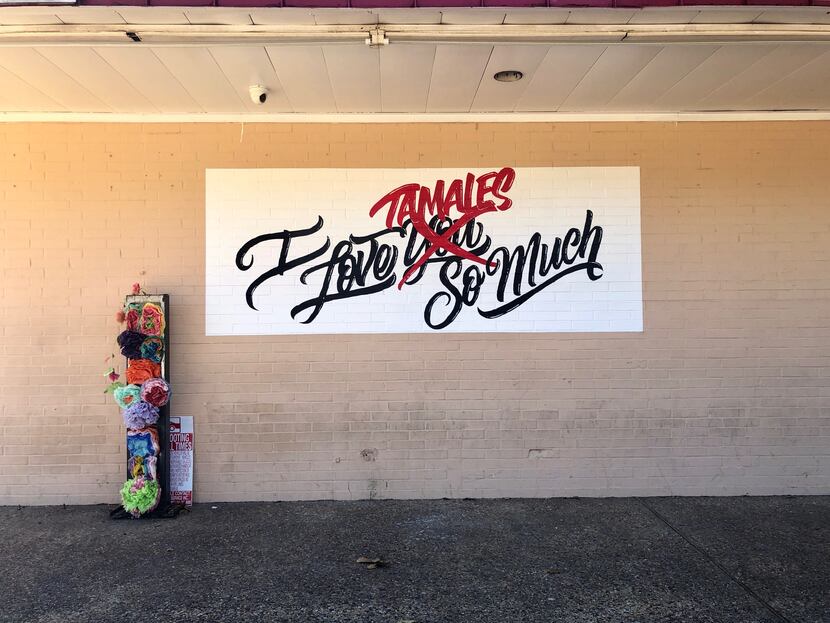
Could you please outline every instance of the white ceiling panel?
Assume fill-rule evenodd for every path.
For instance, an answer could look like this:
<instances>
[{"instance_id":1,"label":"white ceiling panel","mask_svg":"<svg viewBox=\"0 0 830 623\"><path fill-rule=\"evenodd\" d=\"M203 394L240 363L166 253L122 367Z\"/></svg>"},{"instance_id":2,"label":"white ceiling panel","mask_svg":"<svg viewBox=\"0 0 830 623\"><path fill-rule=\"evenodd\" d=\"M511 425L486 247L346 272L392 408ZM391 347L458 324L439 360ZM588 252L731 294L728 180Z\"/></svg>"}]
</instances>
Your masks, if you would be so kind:
<instances>
[{"instance_id":1,"label":"white ceiling panel","mask_svg":"<svg viewBox=\"0 0 830 623\"><path fill-rule=\"evenodd\" d=\"M786 23L809 24L826 24L830 23L830 12L827 7L790 7L788 8L779 8L765 11L754 20L754 23Z\"/></svg>"},{"instance_id":2,"label":"white ceiling panel","mask_svg":"<svg viewBox=\"0 0 830 623\"><path fill-rule=\"evenodd\" d=\"M708 24L723 23L752 23L763 11L754 7L732 7L724 8L703 6L698 15L692 19L692 23Z\"/></svg>"},{"instance_id":3,"label":"white ceiling panel","mask_svg":"<svg viewBox=\"0 0 830 623\"><path fill-rule=\"evenodd\" d=\"M469 111L471 107L493 49L491 45L437 45L435 53L428 98L427 107L428 112L446 112Z\"/></svg>"},{"instance_id":4,"label":"white ceiling panel","mask_svg":"<svg viewBox=\"0 0 830 623\"><path fill-rule=\"evenodd\" d=\"M31 7L27 6L15 7L3 7L0 11L0 25L60 24L63 23L54 13L54 7Z\"/></svg>"},{"instance_id":5,"label":"white ceiling panel","mask_svg":"<svg viewBox=\"0 0 830 623\"><path fill-rule=\"evenodd\" d=\"M425 112L430 88L431 77L436 51L436 45L420 44L392 46L380 53L381 107L383 112Z\"/></svg>"},{"instance_id":6,"label":"white ceiling panel","mask_svg":"<svg viewBox=\"0 0 830 623\"><path fill-rule=\"evenodd\" d=\"M245 109L243 102L207 49L199 47L158 47L153 49L155 54L201 108L207 112L237 112Z\"/></svg>"},{"instance_id":7,"label":"white ceiling panel","mask_svg":"<svg viewBox=\"0 0 830 623\"><path fill-rule=\"evenodd\" d=\"M588 8L586 9L572 9L566 24L579 24L583 25L596 24L625 24L640 10L634 9L600 8Z\"/></svg>"},{"instance_id":8,"label":"white ceiling panel","mask_svg":"<svg viewBox=\"0 0 830 623\"><path fill-rule=\"evenodd\" d=\"M133 84L159 111L204 112L202 109L154 53L151 49L144 47L110 46L95 48L96 52L110 65L123 76L132 77Z\"/></svg>"},{"instance_id":9,"label":"white ceiling panel","mask_svg":"<svg viewBox=\"0 0 830 623\"><path fill-rule=\"evenodd\" d=\"M320 46L298 46L268 46L266 50L280 80L289 103L294 112L307 112L311 113L330 112L337 110L322 49Z\"/></svg>"},{"instance_id":10,"label":"white ceiling panel","mask_svg":"<svg viewBox=\"0 0 830 623\"><path fill-rule=\"evenodd\" d=\"M502 24L506 16L506 11L501 9L477 8L472 11L468 9L464 10L447 9L442 11L442 24Z\"/></svg>"},{"instance_id":11,"label":"white ceiling panel","mask_svg":"<svg viewBox=\"0 0 830 623\"><path fill-rule=\"evenodd\" d=\"M748 100L747 105L755 109L810 109L815 108L827 110L830 106L830 50L797 70L781 78ZM796 93L798 98L793 98Z\"/></svg>"},{"instance_id":12,"label":"white ceiling panel","mask_svg":"<svg viewBox=\"0 0 830 623\"><path fill-rule=\"evenodd\" d=\"M390 8L392 9L376 9L375 11L378 15L378 22L385 24L436 24L441 23L442 15L440 11L420 8L416 9L403 8L399 9Z\"/></svg>"},{"instance_id":13,"label":"white ceiling panel","mask_svg":"<svg viewBox=\"0 0 830 623\"><path fill-rule=\"evenodd\" d=\"M597 107L605 108L610 100L642 70L660 51L660 47L653 45L626 45L624 46L609 46L561 105L559 110L574 111L582 111Z\"/></svg>"},{"instance_id":14,"label":"white ceiling panel","mask_svg":"<svg viewBox=\"0 0 830 623\"><path fill-rule=\"evenodd\" d=\"M67 75L83 86L111 109L132 112L158 112L155 106L129 83L126 79L91 48L83 47L36 47L37 52L50 61Z\"/></svg>"},{"instance_id":15,"label":"white ceiling panel","mask_svg":"<svg viewBox=\"0 0 830 623\"><path fill-rule=\"evenodd\" d=\"M319 25L366 25L375 24L379 21L377 14L371 11L354 9L341 9L334 8L330 9L314 9L313 12L315 23Z\"/></svg>"},{"instance_id":16,"label":"white ceiling panel","mask_svg":"<svg viewBox=\"0 0 830 623\"><path fill-rule=\"evenodd\" d=\"M124 6L115 8L116 11L126 23L133 24L190 24L183 10L175 7L138 7Z\"/></svg>"},{"instance_id":17,"label":"white ceiling panel","mask_svg":"<svg viewBox=\"0 0 830 623\"><path fill-rule=\"evenodd\" d=\"M663 47L656 56L609 101L608 108L612 110L654 110L658 107L654 102L719 49L717 45L692 44L690 45L677 45Z\"/></svg>"},{"instance_id":18,"label":"white ceiling panel","mask_svg":"<svg viewBox=\"0 0 830 623\"><path fill-rule=\"evenodd\" d=\"M700 10L678 7L672 7L668 8L650 8L637 11L628 21L629 24L684 24L689 23L698 16Z\"/></svg>"},{"instance_id":19,"label":"white ceiling panel","mask_svg":"<svg viewBox=\"0 0 830 623\"><path fill-rule=\"evenodd\" d=\"M261 46L218 46L208 49L247 110L253 112L291 112L291 107L281 83L275 72L265 48ZM262 85L270 91L266 101L263 105L252 101L248 88L253 85Z\"/></svg>"},{"instance_id":20,"label":"white ceiling panel","mask_svg":"<svg viewBox=\"0 0 830 623\"><path fill-rule=\"evenodd\" d=\"M0 106L4 112L39 112L64 111L67 109L17 76L4 69L0 68Z\"/></svg>"},{"instance_id":21,"label":"white ceiling panel","mask_svg":"<svg viewBox=\"0 0 830 623\"><path fill-rule=\"evenodd\" d=\"M389 45L371 48L362 43L257 45L222 44L165 46L149 44L40 46L0 46L0 111L50 111L140 113L286 113L379 112L399 113L508 112L653 112L830 109L830 43L676 43L564 44L410 43L393 40ZM260 83L271 91L266 105L251 103L248 87ZM523 71L524 79L513 83L497 83L492 76L503 69Z\"/></svg>"},{"instance_id":22,"label":"white ceiling panel","mask_svg":"<svg viewBox=\"0 0 830 623\"><path fill-rule=\"evenodd\" d=\"M117 24L124 23L123 18L117 13L115 9L108 7L86 6L84 7L74 6L68 7L54 7L55 14L63 23L70 24Z\"/></svg>"},{"instance_id":23,"label":"white ceiling panel","mask_svg":"<svg viewBox=\"0 0 830 623\"><path fill-rule=\"evenodd\" d=\"M494 47L472 106L471 110L478 112L505 111L511 111L515 108L527 87L529 80L525 78L517 82L499 82L493 79L495 73L505 70L519 70L527 77L531 77L547 53L547 47L539 45L499 45Z\"/></svg>"},{"instance_id":24,"label":"white ceiling panel","mask_svg":"<svg viewBox=\"0 0 830 623\"><path fill-rule=\"evenodd\" d=\"M567 9L553 8L532 8L528 9L514 9L507 12L504 22L506 24L563 24L568 20L571 11Z\"/></svg>"},{"instance_id":25,"label":"white ceiling panel","mask_svg":"<svg viewBox=\"0 0 830 623\"><path fill-rule=\"evenodd\" d=\"M315 24L315 20L314 15L311 10L296 8L265 8L261 9L250 9L250 16L254 24L260 24L264 25L273 24L300 25L311 25Z\"/></svg>"},{"instance_id":26,"label":"white ceiling panel","mask_svg":"<svg viewBox=\"0 0 830 623\"><path fill-rule=\"evenodd\" d=\"M229 9L214 7L192 7L184 10L185 15L191 24L237 25L249 25L253 24L249 10L245 9Z\"/></svg>"},{"instance_id":27,"label":"white ceiling panel","mask_svg":"<svg viewBox=\"0 0 830 623\"><path fill-rule=\"evenodd\" d=\"M606 48L600 45L571 45L567 46L551 46L536 71L529 77L530 81L516 108L523 111L540 111L557 110L604 52Z\"/></svg>"},{"instance_id":28,"label":"white ceiling panel","mask_svg":"<svg viewBox=\"0 0 830 623\"><path fill-rule=\"evenodd\" d=\"M658 108L664 110L694 110L700 101L733 77L758 62L777 47L775 44L739 44L737 45L724 45L657 99Z\"/></svg>"},{"instance_id":29,"label":"white ceiling panel","mask_svg":"<svg viewBox=\"0 0 830 623\"><path fill-rule=\"evenodd\" d=\"M93 112L110 112L112 109L94 95L86 88L32 48L0 48L0 66L6 69L69 110L85 110Z\"/></svg>"},{"instance_id":30,"label":"white ceiling panel","mask_svg":"<svg viewBox=\"0 0 830 623\"><path fill-rule=\"evenodd\" d=\"M363 45L330 45L323 48L324 56L338 112L372 112L381 110L379 53L383 50Z\"/></svg>"},{"instance_id":31,"label":"white ceiling panel","mask_svg":"<svg viewBox=\"0 0 830 623\"><path fill-rule=\"evenodd\" d=\"M744 105L749 99L775 82L816 59L825 51L824 47L807 44L782 44L764 57L763 62L754 64L742 72L738 73L700 102L705 107L732 108Z\"/></svg>"}]
</instances>

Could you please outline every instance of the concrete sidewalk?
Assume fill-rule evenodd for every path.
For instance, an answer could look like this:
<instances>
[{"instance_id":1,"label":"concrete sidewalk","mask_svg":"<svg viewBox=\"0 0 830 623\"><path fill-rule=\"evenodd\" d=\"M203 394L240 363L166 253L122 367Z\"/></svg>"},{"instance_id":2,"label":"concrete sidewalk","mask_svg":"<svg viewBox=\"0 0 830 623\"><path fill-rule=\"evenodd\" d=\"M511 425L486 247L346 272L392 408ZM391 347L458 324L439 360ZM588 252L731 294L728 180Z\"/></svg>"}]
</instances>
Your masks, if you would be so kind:
<instances>
[{"instance_id":1,"label":"concrete sidewalk","mask_svg":"<svg viewBox=\"0 0 830 623\"><path fill-rule=\"evenodd\" d=\"M440 622L584 622L721 621L731 623L765 621L830 622L830 497L694 498L391 501L226 504L200 505L176 519L148 521L112 521L105 507L0 508L0 621L45 621L54 622L155 621ZM355 562L360 557L380 558L387 564L373 570Z\"/></svg>"}]
</instances>

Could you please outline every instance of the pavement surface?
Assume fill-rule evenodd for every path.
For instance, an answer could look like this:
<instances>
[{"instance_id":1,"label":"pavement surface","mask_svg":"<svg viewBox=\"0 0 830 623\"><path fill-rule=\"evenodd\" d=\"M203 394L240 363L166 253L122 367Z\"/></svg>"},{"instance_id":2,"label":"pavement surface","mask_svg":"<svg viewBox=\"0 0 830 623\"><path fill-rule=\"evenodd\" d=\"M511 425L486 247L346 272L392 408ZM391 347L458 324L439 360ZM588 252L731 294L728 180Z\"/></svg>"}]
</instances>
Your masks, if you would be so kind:
<instances>
[{"instance_id":1,"label":"pavement surface","mask_svg":"<svg viewBox=\"0 0 830 623\"><path fill-rule=\"evenodd\" d=\"M616 622L830 622L830 497L745 497L741 498L540 499L258 503L201 505L175 519L111 521L106 506L0 508L0 621L75 622L135 621L200 622L262 621L321 622ZM360 557L379 558L385 563L373 569L355 561Z\"/></svg>"}]
</instances>

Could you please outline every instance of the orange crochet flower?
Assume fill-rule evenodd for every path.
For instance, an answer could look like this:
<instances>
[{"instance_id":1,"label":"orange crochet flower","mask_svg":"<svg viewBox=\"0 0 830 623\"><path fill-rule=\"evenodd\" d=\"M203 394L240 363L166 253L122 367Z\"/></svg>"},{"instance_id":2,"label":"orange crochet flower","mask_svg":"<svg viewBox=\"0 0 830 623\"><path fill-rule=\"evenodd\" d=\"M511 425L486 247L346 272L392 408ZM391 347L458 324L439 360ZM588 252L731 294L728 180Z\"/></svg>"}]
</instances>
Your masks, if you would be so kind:
<instances>
[{"instance_id":1,"label":"orange crochet flower","mask_svg":"<svg viewBox=\"0 0 830 623\"><path fill-rule=\"evenodd\" d=\"M128 367L126 372L127 382L130 384L140 385L149 379L161 376L160 364L151 361L147 359L136 359L129 361Z\"/></svg>"}]
</instances>

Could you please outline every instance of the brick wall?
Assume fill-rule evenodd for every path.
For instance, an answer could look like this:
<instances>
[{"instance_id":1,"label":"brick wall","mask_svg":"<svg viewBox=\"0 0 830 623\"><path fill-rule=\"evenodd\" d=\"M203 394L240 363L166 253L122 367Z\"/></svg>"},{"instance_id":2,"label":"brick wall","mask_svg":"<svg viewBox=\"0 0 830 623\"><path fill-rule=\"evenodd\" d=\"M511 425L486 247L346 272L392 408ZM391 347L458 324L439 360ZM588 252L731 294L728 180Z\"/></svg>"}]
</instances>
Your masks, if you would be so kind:
<instances>
[{"instance_id":1,"label":"brick wall","mask_svg":"<svg viewBox=\"0 0 830 623\"><path fill-rule=\"evenodd\" d=\"M171 293L174 413L196 416L196 497L200 501L387 497L829 493L830 482L830 122L745 123L294 125L178 124L0 124L0 504L29 504L114 502L123 477L124 436L117 407L103 393L105 360L114 350L115 312L131 283L140 280L148 291ZM204 170L217 167L476 167L495 163L522 166L634 165L641 167L644 333L625 334L444 334L206 338L204 334Z\"/></svg>"}]
</instances>

